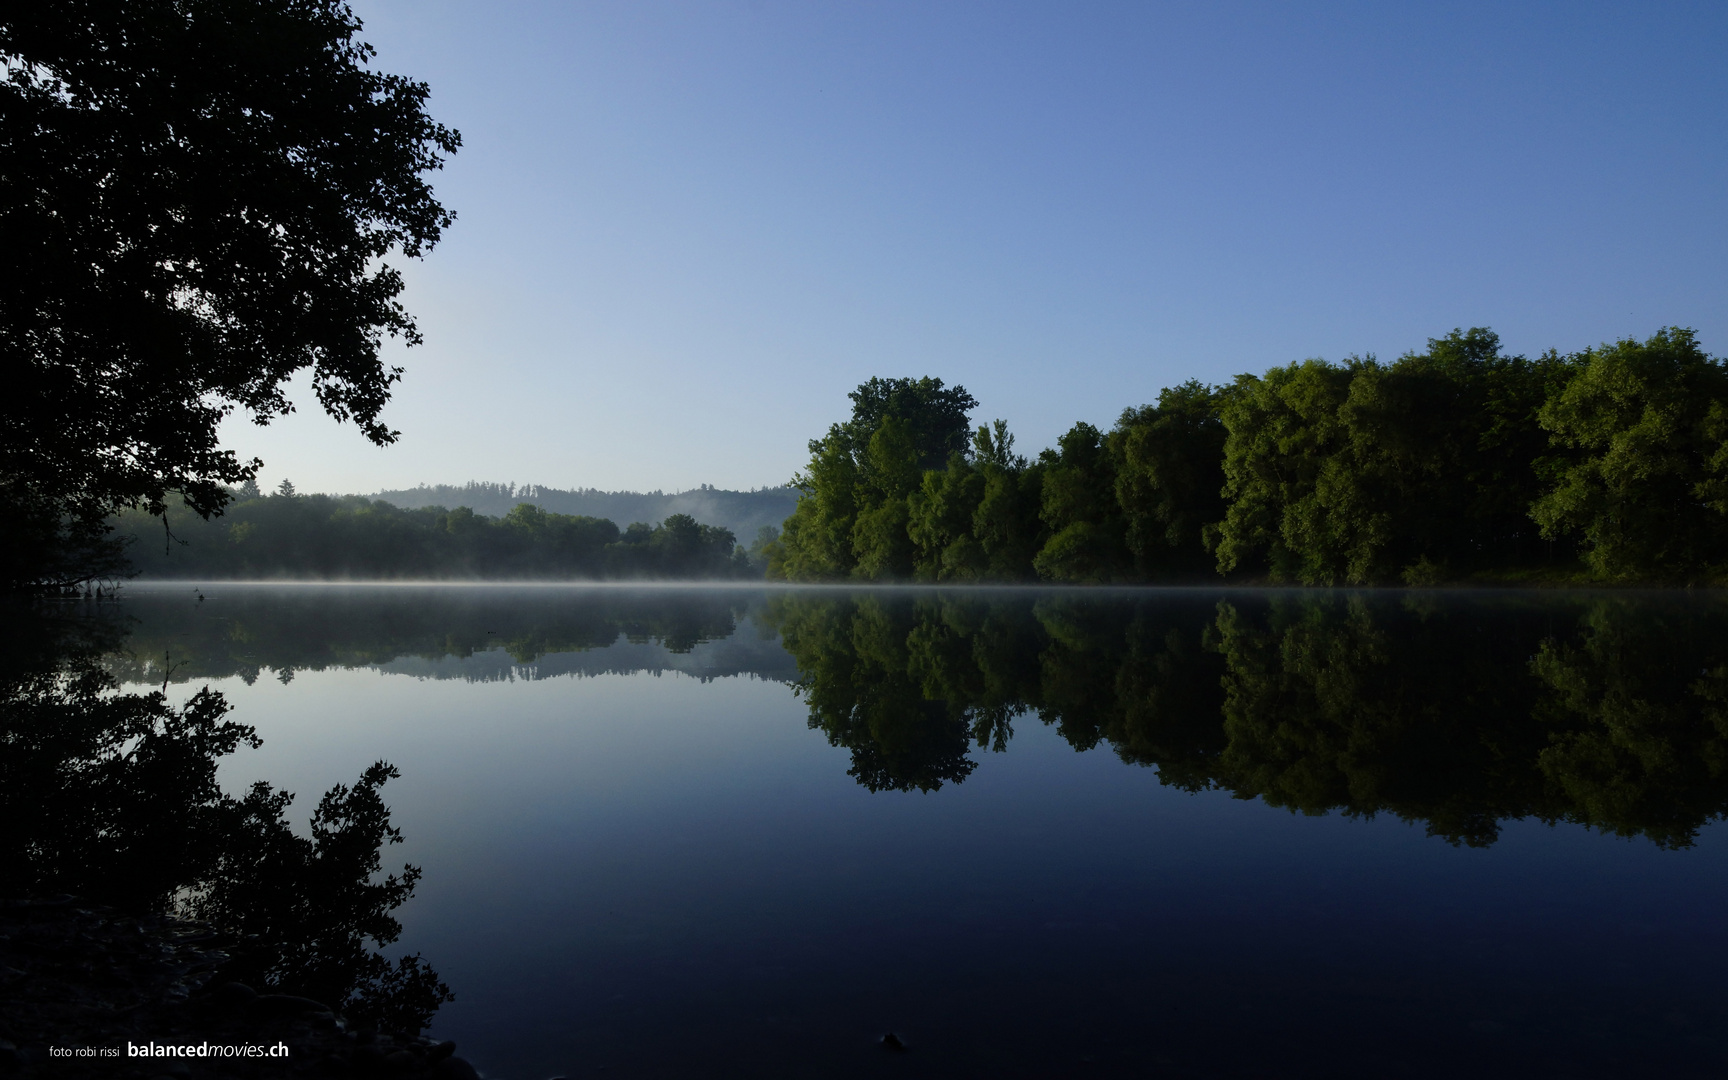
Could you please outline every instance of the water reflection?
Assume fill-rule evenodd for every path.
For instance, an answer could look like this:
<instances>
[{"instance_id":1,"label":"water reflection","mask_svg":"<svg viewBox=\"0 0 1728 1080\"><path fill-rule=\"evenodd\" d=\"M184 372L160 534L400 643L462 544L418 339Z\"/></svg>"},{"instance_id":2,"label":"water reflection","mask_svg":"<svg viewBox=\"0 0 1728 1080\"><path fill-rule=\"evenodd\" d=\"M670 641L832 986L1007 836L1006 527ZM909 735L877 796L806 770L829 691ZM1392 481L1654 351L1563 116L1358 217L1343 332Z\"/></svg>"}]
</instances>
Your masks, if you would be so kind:
<instances>
[{"instance_id":1,"label":"water reflection","mask_svg":"<svg viewBox=\"0 0 1728 1080\"><path fill-rule=\"evenodd\" d=\"M330 978L383 986L384 972L349 948L383 908L461 993L436 1022L494 1076L673 1075L739 1074L1102 1075L1719 1075L1728 1034L1720 911L1728 886L1711 822L1726 809L1721 688L1728 661L1728 603L1712 595L1026 591L214 588L130 589L122 606L137 623L111 668L131 681L170 679L174 703L215 677L240 711L207 719L257 723L268 774L314 794L341 778L322 854L301 802L280 812L234 787L222 801L183 778L161 820L123 821L140 799L70 832L116 837L198 821L254 832L186 862L210 909L281 944L255 963L285 985ZM377 811L378 784L428 872L418 883L365 868L397 865ZM403 765L402 780L350 782L375 757ZM1575 822L1638 839L1632 844L1539 824ZM890 1059L876 1041L890 1030L913 1048ZM406 883L422 893L409 907L388 909ZM220 860L268 851L269 867ZM249 759L241 738L221 777Z\"/></svg>"},{"instance_id":2,"label":"water reflection","mask_svg":"<svg viewBox=\"0 0 1728 1080\"><path fill-rule=\"evenodd\" d=\"M1728 603L1714 596L1641 594L1229 593L1131 591L227 589L203 603L189 591L137 593L127 601L140 626L108 668L125 681L183 680L360 666L423 676L487 679L681 669L702 678L740 674L790 683L807 706L809 726L852 755L848 773L871 792L932 792L963 782L1025 722L1049 724L1077 751L1106 746L1128 764L1155 768L1160 783L1188 791L1221 790L1304 814L1395 815L1457 845L1490 846L1507 820L1567 821L1676 848L1691 844L1704 824L1728 812Z\"/></svg>"},{"instance_id":3,"label":"water reflection","mask_svg":"<svg viewBox=\"0 0 1728 1080\"><path fill-rule=\"evenodd\" d=\"M748 607L750 594L709 591L538 590L534 589L221 587L204 592L178 587L130 589L125 606L138 622L124 650L109 659L110 670L124 682L152 684L238 676L249 684L266 672L286 681L299 671L378 666L409 674L477 680L571 673L630 672L680 666L677 659L702 645L733 638ZM701 677L751 672L772 678L791 673L784 653L768 642L742 641ZM548 657L585 657L594 662L537 665ZM622 642L638 649L613 649Z\"/></svg>"},{"instance_id":4,"label":"water reflection","mask_svg":"<svg viewBox=\"0 0 1728 1080\"><path fill-rule=\"evenodd\" d=\"M220 933L228 958L213 982L240 981L263 990L299 995L339 1008L351 1022L395 1033L419 1032L451 993L417 954L389 962L380 950L397 940L402 929L392 913L412 895L420 871L411 865L384 875L384 850L400 840L379 789L398 773L383 761L368 768L354 784L332 788L312 811L307 835L296 834L289 817L294 796L260 781L239 797L223 792L216 779L220 760L258 742L253 728L234 719L223 696L204 688L176 706L162 690L121 693L103 661L121 651L128 626L109 609L15 607L4 610L0 673L0 858L12 896L67 894L134 914L175 913L208 922Z\"/></svg>"},{"instance_id":5,"label":"water reflection","mask_svg":"<svg viewBox=\"0 0 1728 1080\"><path fill-rule=\"evenodd\" d=\"M1690 845L1703 825L1728 811L1728 714L1723 707L1728 658L1728 611L1716 600L1621 597L1393 597L1361 595L1244 595L1217 601L1146 594L1137 597L1060 594L1041 597L903 593L842 596L781 595L768 604L767 618L796 660L812 727L853 753L852 775L873 790L931 790L964 780L977 767L969 748L1003 750L1018 718L1033 713L1079 751L1106 743L1127 763L1156 767L1161 782L1190 790L1219 789L1307 814L1396 815L1454 843L1489 846L1507 819L1568 821L1674 848Z\"/></svg>"}]
</instances>

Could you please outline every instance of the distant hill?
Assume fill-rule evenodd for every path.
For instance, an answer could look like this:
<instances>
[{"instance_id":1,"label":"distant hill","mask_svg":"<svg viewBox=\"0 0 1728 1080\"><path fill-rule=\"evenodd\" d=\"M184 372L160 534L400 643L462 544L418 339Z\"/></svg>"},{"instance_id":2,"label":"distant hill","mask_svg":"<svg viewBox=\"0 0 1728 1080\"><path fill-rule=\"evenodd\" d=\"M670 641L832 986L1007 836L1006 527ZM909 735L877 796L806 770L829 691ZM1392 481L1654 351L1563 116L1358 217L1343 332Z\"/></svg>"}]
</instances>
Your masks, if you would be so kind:
<instances>
[{"instance_id":1,"label":"distant hill","mask_svg":"<svg viewBox=\"0 0 1728 1080\"><path fill-rule=\"evenodd\" d=\"M763 526L779 527L793 510L799 492L791 486L744 491L725 490L706 486L678 493L650 492L607 492L594 489L566 490L542 486L470 481L467 485L421 485L411 489L381 491L370 497L410 510L434 505L449 508L465 506L481 514L502 517L521 502L532 503L549 512L607 518L624 527L633 522L659 523L672 514L688 514L701 523L729 528L739 542L749 546Z\"/></svg>"}]
</instances>

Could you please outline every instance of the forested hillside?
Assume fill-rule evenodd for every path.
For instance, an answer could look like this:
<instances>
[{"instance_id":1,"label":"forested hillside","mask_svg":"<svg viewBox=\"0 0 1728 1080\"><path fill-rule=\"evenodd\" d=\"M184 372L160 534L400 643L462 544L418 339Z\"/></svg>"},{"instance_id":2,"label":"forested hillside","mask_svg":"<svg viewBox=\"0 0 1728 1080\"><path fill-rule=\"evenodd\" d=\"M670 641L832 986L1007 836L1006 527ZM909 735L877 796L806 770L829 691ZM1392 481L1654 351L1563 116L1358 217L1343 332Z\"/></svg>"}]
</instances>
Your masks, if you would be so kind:
<instances>
[{"instance_id":1,"label":"forested hillside","mask_svg":"<svg viewBox=\"0 0 1728 1080\"><path fill-rule=\"evenodd\" d=\"M731 530L736 537L749 542L767 525L777 529L792 512L799 492L788 486L737 492L705 486L678 493L609 491L593 489L568 490L529 484L470 482L465 485L423 485L410 489L380 491L371 497L405 509L465 506L480 514L502 517L524 502L553 513L603 518L618 522L661 521L675 514L684 514L701 521Z\"/></svg>"},{"instance_id":2,"label":"forested hillside","mask_svg":"<svg viewBox=\"0 0 1728 1080\"><path fill-rule=\"evenodd\" d=\"M300 495L286 484L269 497L243 490L220 517L205 520L182 505L170 505L165 521L136 510L122 514L116 523L134 567L145 577L226 579L464 579L531 580L648 578L671 579L761 578L762 569L725 528L701 524L686 515L672 515L658 525L635 523L622 530L611 520L551 513L525 503L499 518L477 513L468 507L405 509L358 496Z\"/></svg>"},{"instance_id":3,"label":"forested hillside","mask_svg":"<svg viewBox=\"0 0 1728 1080\"><path fill-rule=\"evenodd\" d=\"M768 546L769 576L786 580L1148 582L1243 580L1310 584L1434 584L1460 580L1692 584L1718 581L1728 570L1728 368L1702 351L1692 330L1666 329L1645 341L1626 340L1569 355L1506 356L1489 329L1454 332L1388 364L1370 357L1294 363L1215 387L1192 382L1164 390L1156 404L1127 409L1109 432L1080 422L1033 460L1017 454L1004 422L970 428L971 395L938 379L872 379L852 394L853 416L810 444L811 462L795 482L802 494L781 538Z\"/></svg>"}]
</instances>

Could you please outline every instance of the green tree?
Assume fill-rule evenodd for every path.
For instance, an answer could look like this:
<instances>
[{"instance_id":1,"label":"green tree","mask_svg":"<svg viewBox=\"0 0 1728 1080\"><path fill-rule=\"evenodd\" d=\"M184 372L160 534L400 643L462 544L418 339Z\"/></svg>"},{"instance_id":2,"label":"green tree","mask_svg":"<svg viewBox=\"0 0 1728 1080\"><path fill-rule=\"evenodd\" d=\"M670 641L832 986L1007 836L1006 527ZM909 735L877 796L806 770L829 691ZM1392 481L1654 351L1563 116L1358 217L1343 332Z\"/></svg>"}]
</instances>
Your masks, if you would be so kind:
<instances>
[{"instance_id":1,"label":"green tree","mask_svg":"<svg viewBox=\"0 0 1728 1080\"><path fill-rule=\"evenodd\" d=\"M649 560L645 571L654 576L676 579L692 579L730 576L734 566L732 556L737 545L733 534L726 528L701 524L687 514L673 514L653 529L647 540Z\"/></svg>"},{"instance_id":2,"label":"green tree","mask_svg":"<svg viewBox=\"0 0 1728 1080\"><path fill-rule=\"evenodd\" d=\"M916 424L896 414L884 415L864 448L860 505L853 528L853 576L869 580L903 580L911 576L913 545L908 529L910 521L909 500L923 476Z\"/></svg>"},{"instance_id":3,"label":"green tree","mask_svg":"<svg viewBox=\"0 0 1728 1080\"><path fill-rule=\"evenodd\" d=\"M1274 580L1296 580L1308 584L1433 583L1461 570L1512 567L1539 557L1540 545L1525 513L1540 489L1536 467L1544 437L1536 416L1541 403L1565 383L1574 367L1552 355L1535 362L1501 355L1497 335L1479 328L1431 340L1425 354L1410 353L1390 365L1355 357L1338 366L1315 360L1270 370L1263 377L1239 376L1222 407L1226 509L1222 521L1208 533L1220 570L1264 566Z\"/></svg>"},{"instance_id":4,"label":"green tree","mask_svg":"<svg viewBox=\"0 0 1728 1080\"><path fill-rule=\"evenodd\" d=\"M1014 439L1003 419L976 428L969 455L952 454L945 469L924 472L921 489L909 496L909 533L915 543L915 576L924 581L1009 581L1033 578L1032 559L1042 541L1043 526L1038 516L1043 470L1029 467L1026 458L1013 452Z\"/></svg>"},{"instance_id":5,"label":"green tree","mask_svg":"<svg viewBox=\"0 0 1728 1080\"><path fill-rule=\"evenodd\" d=\"M1611 581L1642 580L1695 581L1721 568L1728 548L1728 368L1702 351L1692 330L1668 328L1643 342L1627 339L1578 354L1576 376L1540 409L1540 423L1550 432L1557 454L1547 463L1552 486L1530 510L1546 537L1579 536L1584 560L1594 574Z\"/></svg>"},{"instance_id":6,"label":"green tree","mask_svg":"<svg viewBox=\"0 0 1728 1080\"><path fill-rule=\"evenodd\" d=\"M380 445L396 438L380 416L400 372L379 360L385 334L417 344L420 333L398 300L404 283L389 254L418 257L434 245L451 221L424 178L459 146L459 135L425 115L426 84L372 70L358 18L339 0L68 1L7 5L0 30L0 249L30 273L8 274L0 302L0 352L11 382L0 404L0 500L41 522L36 532L9 530L0 558L13 585L44 577L40 535L57 532L90 540L112 510L139 505L159 515L173 490L200 516L218 512L230 497L226 486L252 478L259 467L218 446L217 424L237 408L263 423L292 409L282 385L306 367L322 408Z\"/></svg>"},{"instance_id":7,"label":"green tree","mask_svg":"<svg viewBox=\"0 0 1728 1080\"><path fill-rule=\"evenodd\" d=\"M1221 392L1192 380L1161 392L1157 405L1125 410L1110 438L1117 469L1115 492L1126 525L1125 544L1135 559L1140 578L1154 578L1171 574L1188 575L1212 569L1203 541L1203 528L1220 522L1225 516L1223 464L1226 430L1220 415Z\"/></svg>"},{"instance_id":8,"label":"green tree","mask_svg":"<svg viewBox=\"0 0 1728 1080\"><path fill-rule=\"evenodd\" d=\"M792 580L834 580L850 576L872 580L908 579L914 573L914 544L908 530L911 523L910 497L920 488L924 471L941 467L953 455L965 451L968 432L967 412L977 404L964 387L946 387L939 378L869 380L850 393L854 411L847 422L832 425L825 438L810 441L811 464L792 481L802 494L793 514L786 521L778 553L770 559L769 576Z\"/></svg>"},{"instance_id":9,"label":"green tree","mask_svg":"<svg viewBox=\"0 0 1728 1080\"><path fill-rule=\"evenodd\" d=\"M1013 451L1014 440L1003 421L997 420L988 428L981 426L974 434L973 462L984 483L973 517L971 531L987 561L985 574L990 580L1003 581L1027 580L1036 576L1032 561L1047 540L1049 531L1040 516L1045 469L1041 462L1031 462Z\"/></svg>"},{"instance_id":10,"label":"green tree","mask_svg":"<svg viewBox=\"0 0 1728 1080\"><path fill-rule=\"evenodd\" d=\"M1498 336L1483 328L1429 340L1427 352L1408 354L1389 366L1366 361L1356 367L1340 417L1350 437L1345 462L1353 500L1385 523L1382 530L1348 554L1346 579L1355 582L1399 580L1421 585L1463 570L1519 566L1536 558L1541 546L1527 510L1541 489L1536 463L1547 441L1536 417L1543 400L1569 377L1572 367L1552 354L1537 361L1501 355Z\"/></svg>"},{"instance_id":11,"label":"green tree","mask_svg":"<svg viewBox=\"0 0 1728 1080\"><path fill-rule=\"evenodd\" d=\"M989 576L988 553L973 533L974 519L985 494L986 478L969 460L958 454L951 456L946 468L924 472L920 489L908 495L908 534L913 544L913 574L920 581L977 581Z\"/></svg>"},{"instance_id":12,"label":"green tree","mask_svg":"<svg viewBox=\"0 0 1728 1080\"><path fill-rule=\"evenodd\" d=\"M1051 534L1032 562L1039 576L1054 581L1088 583L1121 580L1132 573L1125 541L1126 528L1116 496L1116 466L1103 434L1092 425L1080 421L1059 439L1057 448L1042 453L1043 472L1041 518Z\"/></svg>"},{"instance_id":13,"label":"green tree","mask_svg":"<svg viewBox=\"0 0 1728 1080\"><path fill-rule=\"evenodd\" d=\"M1238 375L1221 413L1228 433L1224 459L1226 515L1211 537L1221 573L1262 563L1274 579L1326 584L1344 576L1345 552L1352 546L1372 546L1385 523L1346 504L1353 493L1342 456L1349 440L1338 414L1348 395L1353 371L1317 359L1268 370L1264 376Z\"/></svg>"},{"instance_id":14,"label":"green tree","mask_svg":"<svg viewBox=\"0 0 1728 1080\"><path fill-rule=\"evenodd\" d=\"M768 576L781 580L804 581L838 580L849 576L855 563L852 542L860 494L858 465L836 425L824 439L810 441L811 462L806 469L790 481L801 493L791 516L785 521L777 550L769 551Z\"/></svg>"},{"instance_id":15,"label":"green tree","mask_svg":"<svg viewBox=\"0 0 1728 1080\"><path fill-rule=\"evenodd\" d=\"M854 455L859 457L885 421L892 416L905 423L917 470L941 468L952 454L965 451L971 431L967 415L978 403L962 386L946 387L940 378L872 378L847 395L853 403L852 418L838 427Z\"/></svg>"},{"instance_id":16,"label":"green tree","mask_svg":"<svg viewBox=\"0 0 1728 1080\"><path fill-rule=\"evenodd\" d=\"M1221 572L1264 564L1276 580L1301 576L1304 580L1324 574L1328 567L1305 567L1296 533L1300 521L1295 507L1313 495L1325 467L1344 442L1336 422L1337 410L1350 390L1350 372L1317 358L1271 370L1261 377L1238 374L1223 407L1223 426L1229 433L1223 447L1223 493L1228 504L1222 522L1207 534Z\"/></svg>"}]
</instances>

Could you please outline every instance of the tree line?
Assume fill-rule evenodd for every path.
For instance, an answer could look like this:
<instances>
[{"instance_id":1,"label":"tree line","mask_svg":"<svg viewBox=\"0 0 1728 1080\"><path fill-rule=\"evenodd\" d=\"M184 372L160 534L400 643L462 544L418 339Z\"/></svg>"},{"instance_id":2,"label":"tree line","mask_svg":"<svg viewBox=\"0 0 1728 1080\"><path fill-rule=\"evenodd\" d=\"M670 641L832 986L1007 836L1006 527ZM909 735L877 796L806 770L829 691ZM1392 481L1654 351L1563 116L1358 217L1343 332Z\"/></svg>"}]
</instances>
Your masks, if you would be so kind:
<instances>
[{"instance_id":1,"label":"tree line","mask_svg":"<svg viewBox=\"0 0 1728 1080\"><path fill-rule=\"evenodd\" d=\"M674 514L686 514L699 521L729 528L739 538L754 538L765 525L777 528L793 509L798 492L786 486L745 491L721 489L706 485L680 492L603 491L596 489L561 489L544 485L469 481L463 485L438 484L375 492L371 497L405 508L468 506L481 515L504 516L521 503L528 502L550 512L612 519L616 522L661 521Z\"/></svg>"},{"instance_id":2,"label":"tree line","mask_svg":"<svg viewBox=\"0 0 1728 1080\"><path fill-rule=\"evenodd\" d=\"M1507 356L1492 330L1453 331L1388 364L1371 357L1297 362L1212 387L1193 380L1162 391L1156 404L1126 409L1109 432L1081 421L1033 460L1017 453L1005 422L970 428L971 394L936 379L873 379L852 393L853 415L810 444L810 463L793 481L801 496L779 539L765 546L769 577L793 581L1045 581L1077 583L1244 580L1326 585L1433 584L1457 580L1706 583L1728 570L1728 367L1702 351L1693 330L1671 328L1567 355Z\"/></svg>"},{"instance_id":3,"label":"tree line","mask_svg":"<svg viewBox=\"0 0 1728 1080\"><path fill-rule=\"evenodd\" d=\"M116 527L136 568L147 577L231 579L464 579L530 580L655 578L666 579L725 579L762 576L762 568L725 528L701 524L687 515L672 515L658 525L636 522L623 529L608 519L552 513L525 502L501 517L484 516L466 507L405 509L359 496L300 495L287 483L267 497L248 484L236 490L221 517L202 517L194 507L168 506L160 519L141 509L120 513Z\"/></svg>"},{"instance_id":4,"label":"tree line","mask_svg":"<svg viewBox=\"0 0 1728 1080\"><path fill-rule=\"evenodd\" d=\"M853 754L850 774L872 791L929 791L965 780L979 765L971 750L1003 750L1026 718L1050 725L1077 751L1109 746L1125 763L1156 768L1160 783L1191 791L1220 790L1304 814L1395 815L1455 844L1490 846L1507 820L1565 821L1674 848L1692 845L1704 824L1728 815L1728 670L1722 605L1622 597L1538 602L1509 593L1436 605L1419 595L1244 593L1227 600L1142 594L1107 600L1061 592L1042 594L880 592L783 594L769 598L766 616L796 660L810 727Z\"/></svg>"}]
</instances>

